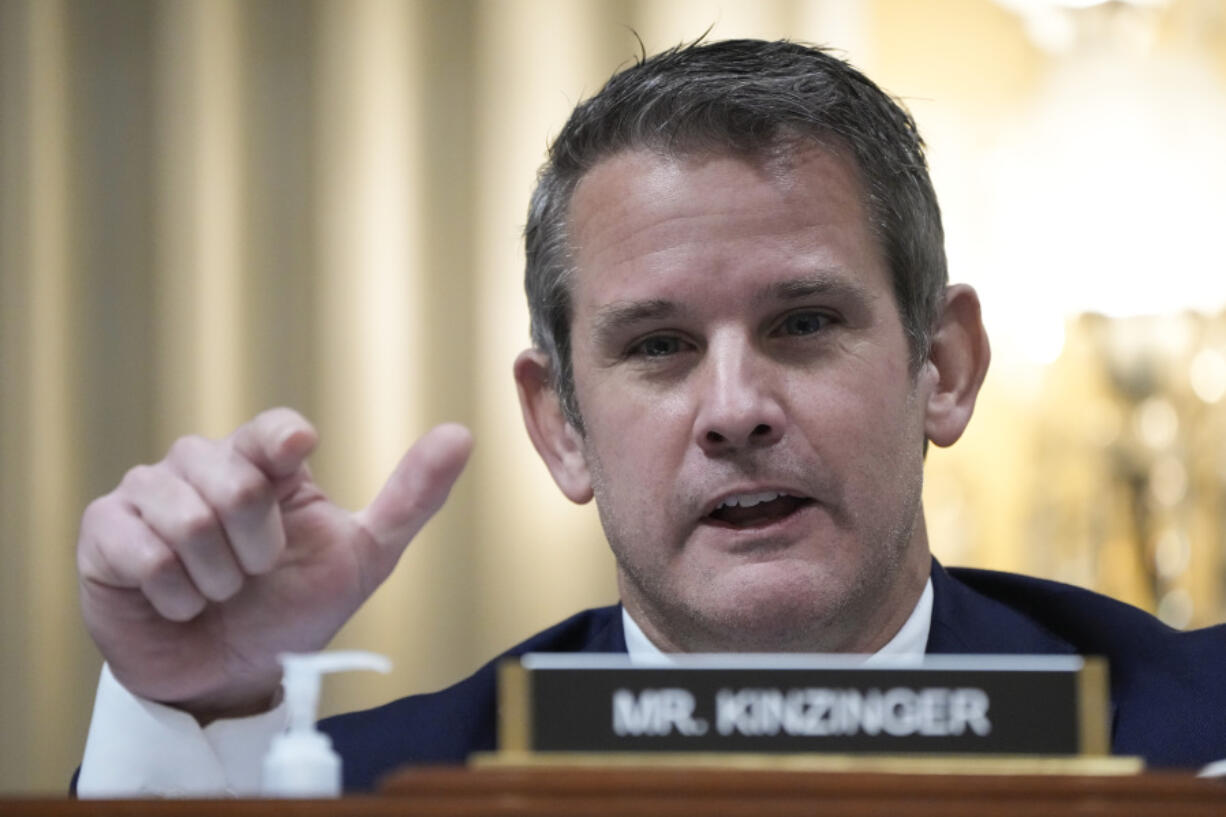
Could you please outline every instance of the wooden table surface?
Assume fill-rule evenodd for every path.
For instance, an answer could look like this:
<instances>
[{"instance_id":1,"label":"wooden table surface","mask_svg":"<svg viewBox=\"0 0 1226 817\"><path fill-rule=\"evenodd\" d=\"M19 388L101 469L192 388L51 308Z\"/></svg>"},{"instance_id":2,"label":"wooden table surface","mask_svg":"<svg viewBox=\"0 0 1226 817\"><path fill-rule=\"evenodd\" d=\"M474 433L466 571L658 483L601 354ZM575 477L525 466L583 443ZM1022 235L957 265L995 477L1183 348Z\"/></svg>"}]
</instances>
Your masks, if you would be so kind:
<instances>
[{"instance_id":1,"label":"wooden table surface","mask_svg":"<svg viewBox=\"0 0 1226 817\"><path fill-rule=\"evenodd\" d=\"M854 817L1057 817L1061 815L1226 817L1226 782L1170 773L1111 776L1042 775L1038 776L851 773L690 768L422 768L401 771L387 780L384 794L328 801L252 800L138 800L78 801L51 799L0 799L0 814L63 817L88 814L103 817L152 817L156 815L285 815L289 817L416 815L422 817L533 816L546 817L682 817L777 817L835 815Z\"/></svg>"}]
</instances>

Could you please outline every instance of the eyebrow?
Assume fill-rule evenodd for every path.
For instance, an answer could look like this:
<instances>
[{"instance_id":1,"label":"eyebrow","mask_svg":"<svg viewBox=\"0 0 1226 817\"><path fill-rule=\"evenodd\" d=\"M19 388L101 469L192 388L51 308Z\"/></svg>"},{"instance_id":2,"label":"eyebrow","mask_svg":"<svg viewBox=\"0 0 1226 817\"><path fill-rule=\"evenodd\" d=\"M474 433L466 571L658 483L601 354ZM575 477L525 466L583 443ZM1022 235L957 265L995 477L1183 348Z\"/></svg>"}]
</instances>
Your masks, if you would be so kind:
<instances>
[{"instance_id":1,"label":"eyebrow","mask_svg":"<svg viewBox=\"0 0 1226 817\"><path fill-rule=\"evenodd\" d=\"M822 270L803 277L777 282L761 288L750 296L753 301L760 304L775 301L794 301L817 295L833 295L845 298L867 301L871 297L867 289L845 276ZM596 338L606 338L615 336L620 332L639 323L669 319L681 314L686 311L682 305L667 299L648 299L640 301L617 301L606 305L598 310L593 322Z\"/></svg>"},{"instance_id":2,"label":"eyebrow","mask_svg":"<svg viewBox=\"0 0 1226 817\"><path fill-rule=\"evenodd\" d=\"M642 322L665 319L676 316L682 311L680 306L672 301L661 299L651 299L640 301L617 301L600 308L594 319L594 328L596 337L609 337L626 328Z\"/></svg>"},{"instance_id":3,"label":"eyebrow","mask_svg":"<svg viewBox=\"0 0 1226 817\"><path fill-rule=\"evenodd\" d=\"M765 288L754 296L754 300L761 302L775 300L784 301L797 300L816 295L833 295L867 301L872 298L866 288L845 276L823 270L804 277L778 282Z\"/></svg>"}]
</instances>

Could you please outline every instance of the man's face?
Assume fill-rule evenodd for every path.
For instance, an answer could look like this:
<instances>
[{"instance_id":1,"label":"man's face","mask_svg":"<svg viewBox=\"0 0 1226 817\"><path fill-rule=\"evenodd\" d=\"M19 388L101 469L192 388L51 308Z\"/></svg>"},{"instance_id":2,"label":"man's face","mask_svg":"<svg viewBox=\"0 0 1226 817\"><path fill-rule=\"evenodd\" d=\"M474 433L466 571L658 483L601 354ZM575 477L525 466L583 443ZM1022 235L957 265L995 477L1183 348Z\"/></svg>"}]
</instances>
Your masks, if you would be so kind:
<instances>
[{"instance_id":1,"label":"man's face","mask_svg":"<svg viewBox=\"0 0 1226 817\"><path fill-rule=\"evenodd\" d=\"M571 212L574 255L572 347L576 394L585 429L579 443L607 537L618 559L621 600L657 645L674 650L873 650L889 639L909 614L927 578L929 559L920 505L927 369L913 376L888 270L870 229L855 164L841 152L814 147L784 160L759 161L726 155L668 158L645 150L620 153L593 167L575 191Z\"/></svg>"}]
</instances>

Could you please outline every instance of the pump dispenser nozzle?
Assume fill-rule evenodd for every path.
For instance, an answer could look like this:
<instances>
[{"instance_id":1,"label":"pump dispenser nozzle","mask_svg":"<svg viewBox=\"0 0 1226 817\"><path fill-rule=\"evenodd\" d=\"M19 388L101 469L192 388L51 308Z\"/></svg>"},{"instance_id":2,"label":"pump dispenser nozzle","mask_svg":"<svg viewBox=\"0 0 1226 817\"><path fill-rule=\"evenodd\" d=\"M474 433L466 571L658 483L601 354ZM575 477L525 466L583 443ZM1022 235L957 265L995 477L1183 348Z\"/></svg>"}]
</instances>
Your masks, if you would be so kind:
<instances>
[{"instance_id":1,"label":"pump dispenser nozzle","mask_svg":"<svg viewBox=\"0 0 1226 817\"><path fill-rule=\"evenodd\" d=\"M366 669L388 673L392 663L385 657L374 653L359 651L334 651L332 652L299 654L287 653L277 656L283 667L283 685L289 718L288 731L275 737L264 760L262 789L265 796L284 797L338 797L341 789L340 758L332 749L330 739L315 728L315 723L321 683L320 674L357 669Z\"/></svg>"}]
</instances>

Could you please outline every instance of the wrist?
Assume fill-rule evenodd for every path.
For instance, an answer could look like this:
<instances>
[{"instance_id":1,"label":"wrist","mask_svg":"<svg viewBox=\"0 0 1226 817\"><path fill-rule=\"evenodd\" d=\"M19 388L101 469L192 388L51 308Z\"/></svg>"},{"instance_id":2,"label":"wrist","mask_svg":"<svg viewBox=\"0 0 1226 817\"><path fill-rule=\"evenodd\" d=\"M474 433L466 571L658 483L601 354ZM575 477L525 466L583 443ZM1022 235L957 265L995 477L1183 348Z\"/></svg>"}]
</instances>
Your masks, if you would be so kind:
<instances>
[{"instance_id":1,"label":"wrist","mask_svg":"<svg viewBox=\"0 0 1226 817\"><path fill-rule=\"evenodd\" d=\"M214 696L205 696L187 701L161 701L165 705L178 709L192 716L202 728L216 721L249 717L265 713L277 707L283 699L283 691L280 685L269 691L265 690L257 693L229 694Z\"/></svg>"}]
</instances>

